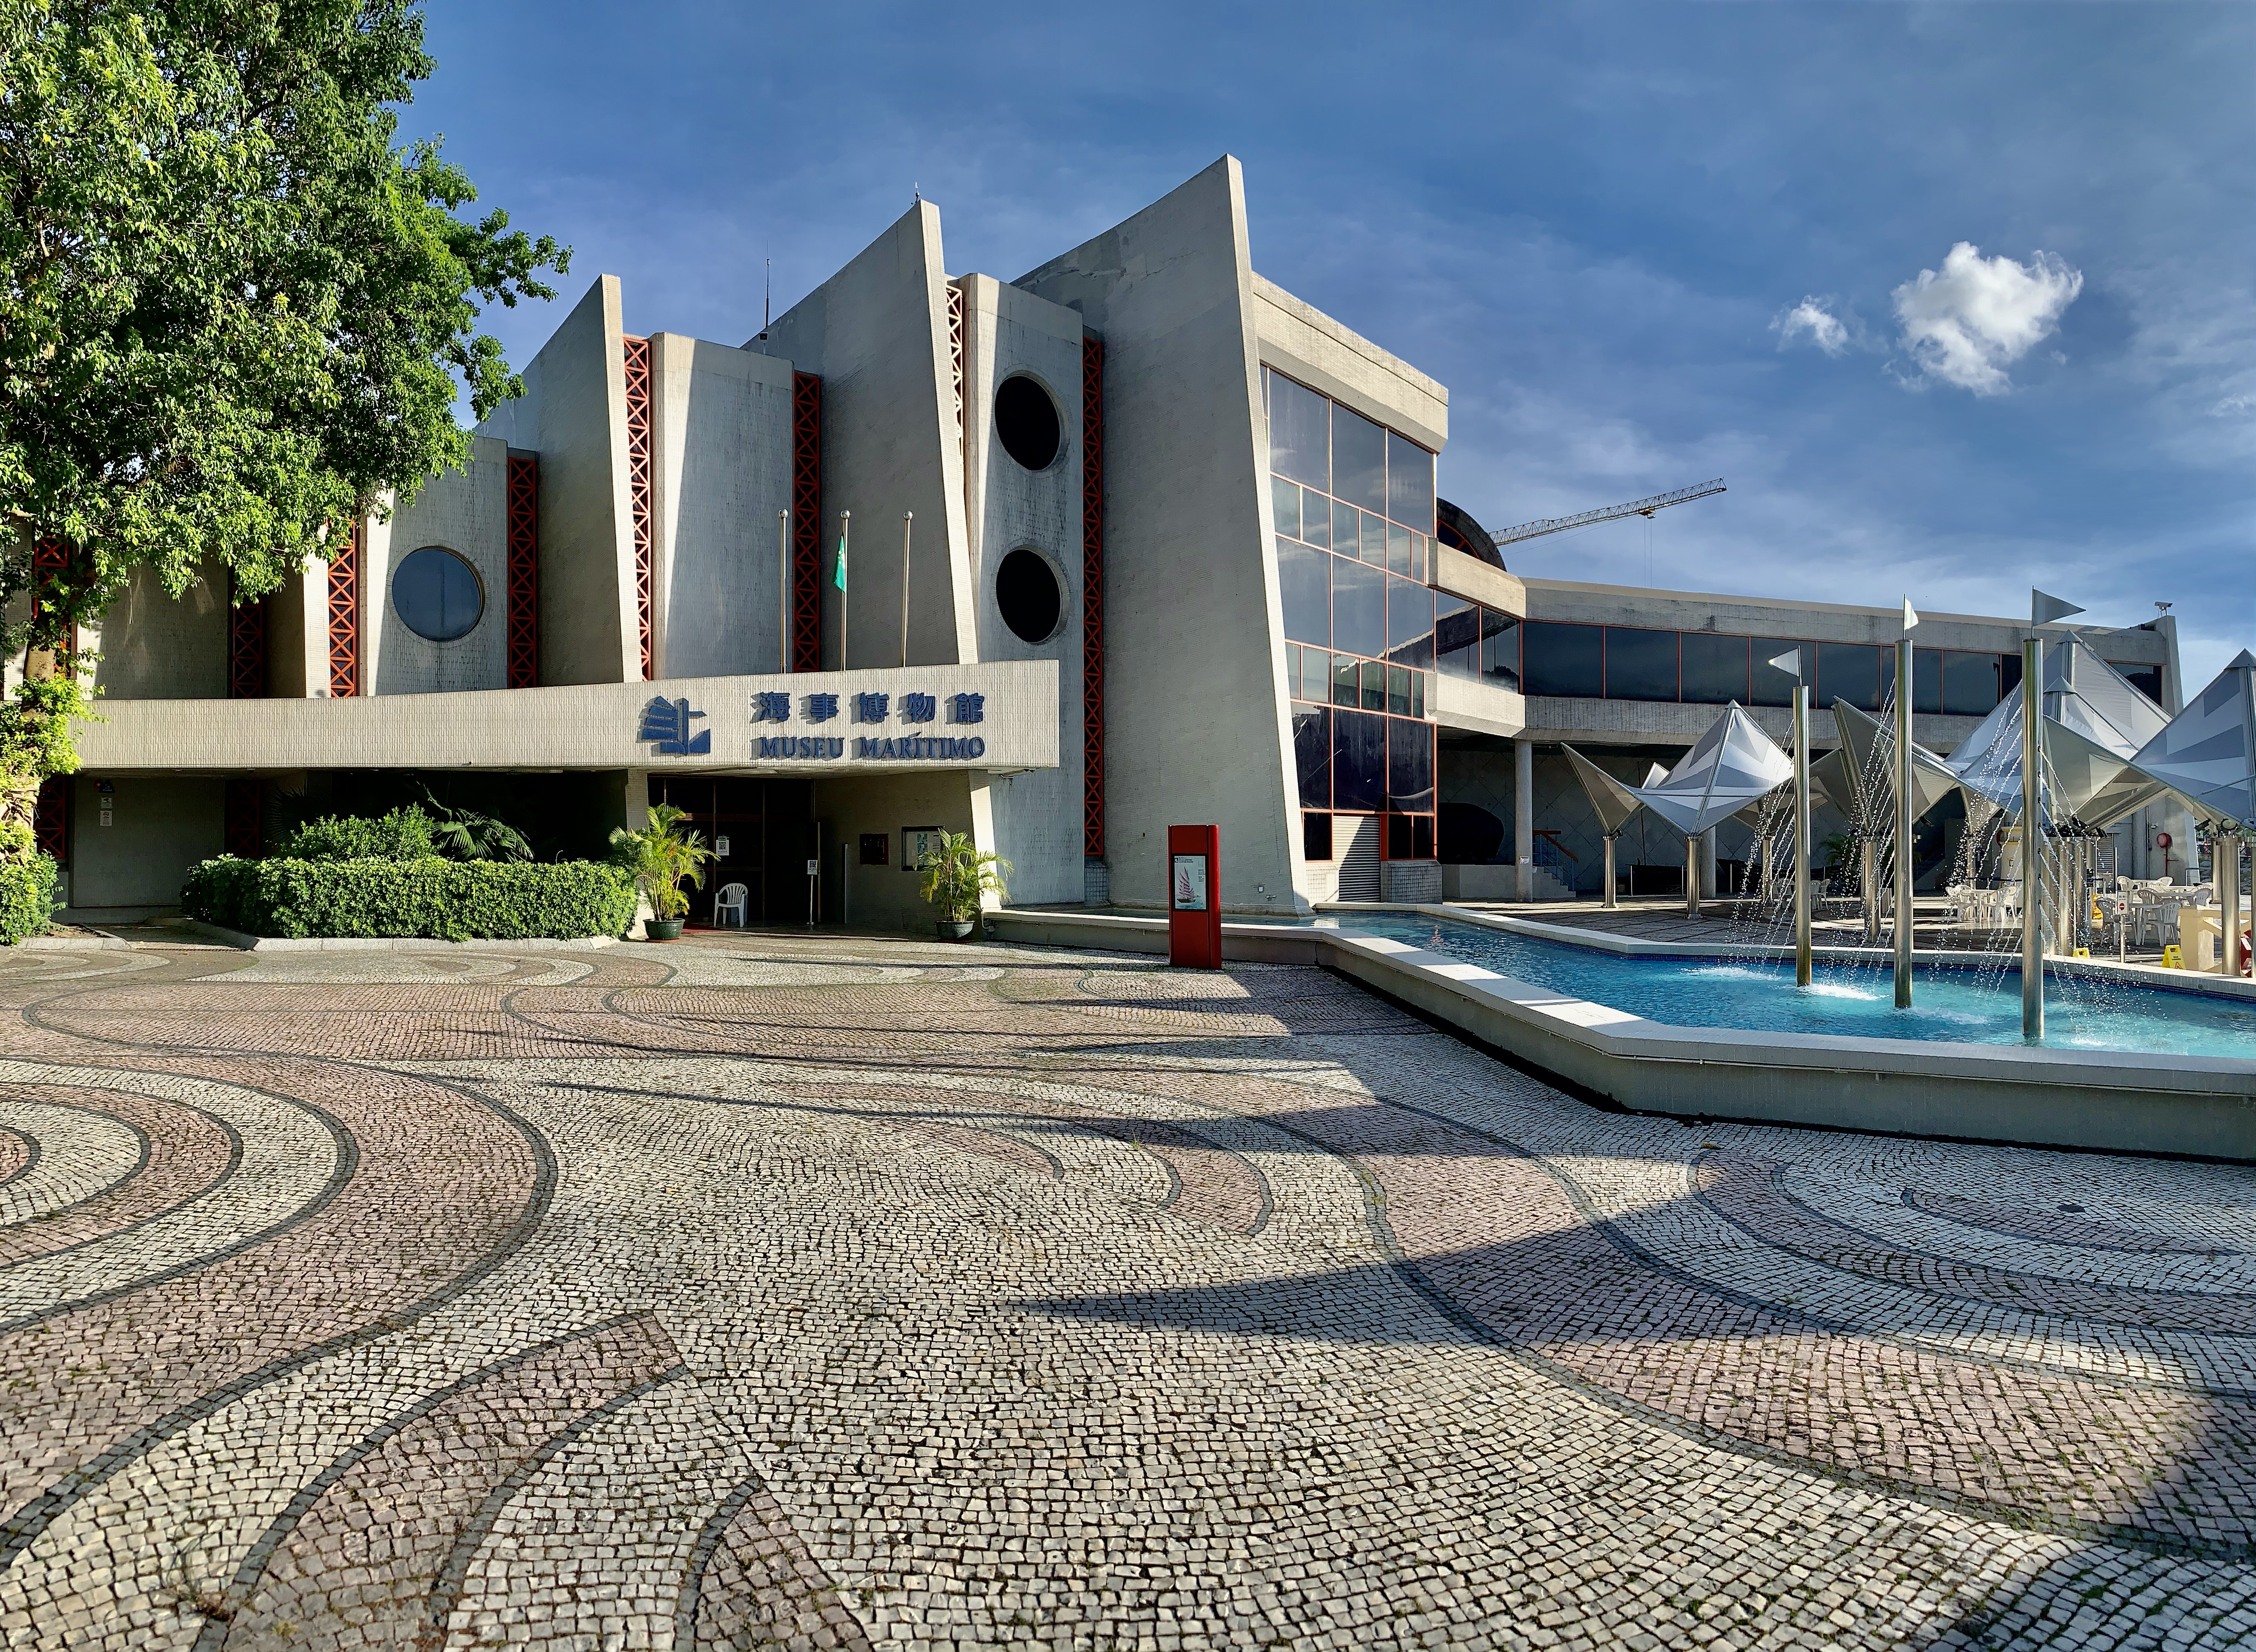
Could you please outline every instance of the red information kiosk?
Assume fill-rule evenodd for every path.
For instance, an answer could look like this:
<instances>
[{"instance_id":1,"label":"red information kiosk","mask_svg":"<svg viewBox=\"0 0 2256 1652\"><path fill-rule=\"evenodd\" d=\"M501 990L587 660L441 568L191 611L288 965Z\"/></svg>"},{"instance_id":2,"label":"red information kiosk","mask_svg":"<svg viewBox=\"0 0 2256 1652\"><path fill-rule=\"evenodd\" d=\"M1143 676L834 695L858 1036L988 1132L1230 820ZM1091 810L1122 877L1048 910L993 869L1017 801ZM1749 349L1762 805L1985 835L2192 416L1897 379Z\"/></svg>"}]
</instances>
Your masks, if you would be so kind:
<instances>
[{"instance_id":1,"label":"red information kiosk","mask_svg":"<svg viewBox=\"0 0 2256 1652\"><path fill-rule=\"evenodd\" d=\"M1221 966L1221 921L1218 862L1219 829L1217 825L1180 825L1168 828L1169 957L1170 966L1213 969Z\"/></svg>"}]
</instances>

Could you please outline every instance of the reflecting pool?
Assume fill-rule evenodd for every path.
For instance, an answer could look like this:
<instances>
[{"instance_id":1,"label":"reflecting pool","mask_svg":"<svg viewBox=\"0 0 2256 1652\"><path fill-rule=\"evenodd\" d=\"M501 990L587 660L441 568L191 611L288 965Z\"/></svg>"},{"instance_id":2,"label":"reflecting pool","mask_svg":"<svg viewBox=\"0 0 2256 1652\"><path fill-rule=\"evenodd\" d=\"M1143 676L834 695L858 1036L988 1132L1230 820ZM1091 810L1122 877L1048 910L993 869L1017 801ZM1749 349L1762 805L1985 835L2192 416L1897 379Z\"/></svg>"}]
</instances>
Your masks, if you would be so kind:
<instances>
[{"instance_id":1,"label":"reflecting pool","mask_svg":"<svg viewBox=\"0 0 2256 1652\"><path fill-rule=\"evenodd\" d=\"M1322 915L1315 923L1381 936L1482 965L1503 975L1667 1024L1763 1031L2019 1045L2022 1036L2017 956L1973 955L1965 965L1921 965L1916 971L1914 1008L1896 1010L1888 959L1851 964L1819 962L1811 988L1796 988L1791 960L1621 957L1463 922L1400 913ZM2256 1003L2134 986L2083 976L2047 975L2045 1047L2256 1059Z\"/></svg>"}]
</instances>

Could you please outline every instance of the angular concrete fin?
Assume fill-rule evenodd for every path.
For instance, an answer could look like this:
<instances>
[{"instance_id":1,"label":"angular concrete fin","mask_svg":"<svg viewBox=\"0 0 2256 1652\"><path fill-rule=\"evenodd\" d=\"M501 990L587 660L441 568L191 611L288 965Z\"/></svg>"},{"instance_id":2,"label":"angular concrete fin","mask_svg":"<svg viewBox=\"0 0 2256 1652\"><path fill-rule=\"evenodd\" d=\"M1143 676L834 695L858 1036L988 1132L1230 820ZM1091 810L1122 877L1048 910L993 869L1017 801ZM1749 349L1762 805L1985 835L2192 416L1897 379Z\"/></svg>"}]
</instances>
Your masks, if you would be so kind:
<instances>
[{"instance_id":1,"label":"angular concrete fin","mask_svg":"<svg viewBox=\"0 0 2256 1652\"><path fill-rule=\"evenodd\" d=\"M600 274L523 372L528 394L494 413L477 432L539 453L539 680L545 686L638 680L641 666L635 603L633 526L627 439L621 286L617 277Z\"/></svg>"},{"instance_id":2,"label":"angular concrete fin","mask_svg":"<svg viewBox=\"0 0 2256 1652\"><path fill-rule=\"evenodd\" d=\"M842 659L853 667L898 662L903 602L899 549L904 512L915 516L907 604L912 664L955 663L976 658L971 589L938 208L920 201L815 290L774 320L758 347L822 378L823 667L838 668L841 610L851 622ZM842 511L853 512L850 586L844 602L828 576Z\"/></svg>"},{"instance_id":3,"label":"angular concrete fin","mask_svg":"<svg viewBox=\"0 0 2256 1652\"><path fill-rule=\"evenodd\" d=\"M1133 906L1164 904L1166 829L1170 823L1220 823L1224 907L1276 910L1305 903L1311 883L1303 861L1292 710L1286 697L1281 607L1271 546L1272 516L1242 176L1237 161L1226 156L1162 199L1012 284L1077 312L1104 348L1106 675L1152 697L1115 711L1106 730L1106 841L1114 899ZM1197 659L1206 674L1195 702L1169 699L1183 659Z\"/></svg>"}]
</instances>

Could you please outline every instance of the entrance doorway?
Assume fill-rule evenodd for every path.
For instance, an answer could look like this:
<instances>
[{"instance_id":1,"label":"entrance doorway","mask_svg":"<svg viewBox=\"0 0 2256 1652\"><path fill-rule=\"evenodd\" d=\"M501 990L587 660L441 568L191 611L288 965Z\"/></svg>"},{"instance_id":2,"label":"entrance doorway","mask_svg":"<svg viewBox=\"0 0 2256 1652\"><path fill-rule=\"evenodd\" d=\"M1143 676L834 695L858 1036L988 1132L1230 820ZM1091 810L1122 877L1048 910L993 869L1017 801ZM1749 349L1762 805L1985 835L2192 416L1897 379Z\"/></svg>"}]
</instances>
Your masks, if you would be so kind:
<instances>
[{"instance_id":1,"label":"entrance doorway","mask_svg":"<svg viewBox=\"0 0 2256 1652\"><path fill-rule=\"evenodd\" d=\"M805 922L807 898L806 861L813 837L809 781L725 777L652 775L647 801L674 805L687 812L682 828L697 831L708 849L716 851L702 888L691 888L687 922L694 927L710 927L718 891L733 882L745 885L748 922Z\"/></svg>"}]
</instances>

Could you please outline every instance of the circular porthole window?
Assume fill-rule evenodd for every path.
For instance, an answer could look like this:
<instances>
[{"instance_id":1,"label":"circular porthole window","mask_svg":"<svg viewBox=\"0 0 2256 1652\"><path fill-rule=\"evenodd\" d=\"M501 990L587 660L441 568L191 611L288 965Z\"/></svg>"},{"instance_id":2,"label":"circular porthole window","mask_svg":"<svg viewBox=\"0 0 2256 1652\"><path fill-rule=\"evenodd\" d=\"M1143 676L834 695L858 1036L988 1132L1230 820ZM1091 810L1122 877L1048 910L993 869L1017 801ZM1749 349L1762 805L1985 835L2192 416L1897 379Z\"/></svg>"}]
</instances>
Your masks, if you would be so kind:
<instances>
[{"instance_id":1,"label":"circular porthole window","mask_svg":"<svg viewBox=\"0 0 2256 1652\"><path fill-rule=\"evenodd\" d=\"M1054 462L1061 447L1061 429L1058 409L1047 392L1033 378L1019 374L1003 380L995 399L995 426L998 437L1011 457L1026 469L1040 471Z\"/></svg>"},{"instance_id":2,"label":"circular porthole window","mask_svg":"<svg viewBox=\"0 0 2256 1652\"><path fill-rule=\"evenodd\" d=\"M1028 644L1046 643L1057 631L1062 609L1062 597L1057 575L1047 560L1031 549L1013 549L1004 559L996 575L996 598L1004 620L1013 634Z\"/></svg>"},{"instance_id":3,"label":"circular porthole window","mask_svg":"<svg viewBox=\"0 0 2256 1652\"><path fill-rule=\"evenodd\" d=\"M453 550L434 546L416 549L398 563L391 582L392 604L401 621L417 635L438 643L459 639L474 628L482 616L484 600L482 584L471 566Z\"/></svg>"}]
</instances>

